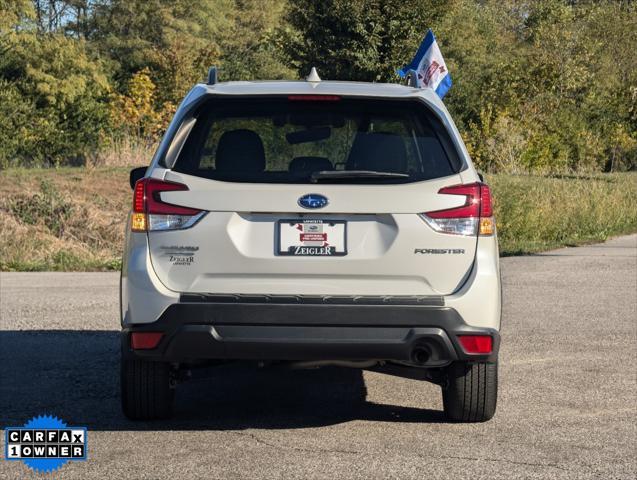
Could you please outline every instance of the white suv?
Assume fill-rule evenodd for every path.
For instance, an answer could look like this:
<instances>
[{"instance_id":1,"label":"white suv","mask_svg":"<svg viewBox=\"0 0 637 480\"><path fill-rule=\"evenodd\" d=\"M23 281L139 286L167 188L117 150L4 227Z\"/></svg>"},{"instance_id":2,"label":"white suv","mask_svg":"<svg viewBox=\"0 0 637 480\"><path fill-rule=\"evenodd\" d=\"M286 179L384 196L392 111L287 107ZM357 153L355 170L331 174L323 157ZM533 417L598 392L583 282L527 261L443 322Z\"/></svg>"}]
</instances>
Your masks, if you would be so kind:
<instances>
[{"instance_id":1,"label":"white suv","mask_svg":"<svg viewBox=\"0 0 637 480\"><path fill-rule=\"evenodd\" d=\"M285 362L300 367L335 365L368 369L441 384L446 418L456 421L485 421L495 414L501 301L498 250L489 187L481 182L449 113L434 92L400 85L320 81L217 82L213 74L207 84L197 84L183 100L149 167L130 172L134 196L128 227L121 282L122 346L122 402L125 415L136 420L170 416L174 390L181 371L214 362L244 360L266 365Z\"/></svg>"}]
</instances>

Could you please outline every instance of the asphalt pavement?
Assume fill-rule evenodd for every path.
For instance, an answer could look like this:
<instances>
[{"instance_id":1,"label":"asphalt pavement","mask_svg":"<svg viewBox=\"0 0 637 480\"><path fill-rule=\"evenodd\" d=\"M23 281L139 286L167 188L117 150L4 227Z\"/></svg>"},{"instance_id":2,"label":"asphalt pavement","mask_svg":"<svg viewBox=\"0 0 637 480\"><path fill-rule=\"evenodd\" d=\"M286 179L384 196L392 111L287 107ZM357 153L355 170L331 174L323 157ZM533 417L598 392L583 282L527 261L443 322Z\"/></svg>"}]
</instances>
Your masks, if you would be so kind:
<instances>
[{"instance_id":1,"label":"asphalt pavement","mask_svg":"<svg viewBox=\"0 0 637 480\"><path fill-rule=\"evenodd\" d=\"M118 377L118 273L0 273L0 427L21 425L33 416L50 412L72 425L88 426L89 461L67 463L53 478L67 479L296 478L346 479L415 478L574 478L637 478L637 234L600 244L502 259L504 302L498 409L494 419L484 424L454 424L443 421L440 388L430 384L356 370L330 368L306 371L264 370L233 366L207 370L178 389L176 419L164 422L136 423L126 420L120 412ZM0 460L0 479L37 478L23 463Z\"/></svg>"}]
</instances>

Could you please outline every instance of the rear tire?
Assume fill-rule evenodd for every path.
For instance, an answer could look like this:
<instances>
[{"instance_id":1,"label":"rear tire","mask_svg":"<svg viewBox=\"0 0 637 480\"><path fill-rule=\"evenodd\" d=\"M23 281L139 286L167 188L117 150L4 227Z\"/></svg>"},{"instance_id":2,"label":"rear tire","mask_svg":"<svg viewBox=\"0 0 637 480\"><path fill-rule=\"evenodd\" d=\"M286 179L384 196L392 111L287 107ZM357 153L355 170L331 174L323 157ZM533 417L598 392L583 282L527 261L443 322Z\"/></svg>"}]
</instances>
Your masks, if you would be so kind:
<instances>
[{"instance_id":1,"label":"rear tire","mask_svg":"<svg viewBox=\"0 0 637 480\"><path fill-rule=\"evenodd\" d=\"M446 368L447 384L443 386L443 404L445 414L448 420L459 422L483 422L492 418L496 412L498 381L498 363L472 363L456 362Z\"/></svg>"},{"instance_id":2,"label":"rear tire","mask_svg":"<svg viewBox=\"0 0 637 480\"><path fill-rule=\"evenodd\" d=\"M121 359L121 396L123 413L131 420L147 420L168 418L172 415L174 400L174 390L170 384L171 369L169 364L162 362L154 362L135 359Z\"/></svg>"}]
</instances>

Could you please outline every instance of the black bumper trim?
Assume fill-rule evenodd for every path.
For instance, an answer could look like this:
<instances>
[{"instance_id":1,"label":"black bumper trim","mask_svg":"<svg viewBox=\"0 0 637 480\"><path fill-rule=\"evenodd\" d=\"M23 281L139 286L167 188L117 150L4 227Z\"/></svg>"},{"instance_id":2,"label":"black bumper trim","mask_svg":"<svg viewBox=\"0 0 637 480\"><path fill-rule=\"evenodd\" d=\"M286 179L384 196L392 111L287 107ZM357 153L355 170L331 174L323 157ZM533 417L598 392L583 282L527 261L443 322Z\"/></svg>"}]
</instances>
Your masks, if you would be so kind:
<instances>
[{"instance_id":1,"label":"black bumper trim","mask_svg":"<svg viewBox=\"0 0 637 480\"><path fill-rule=\"evenodd\" d=\"M497 330L467 326L455 309L449 307L424 305L352 304L299 303L205 302L181 302L169 306L156 322L127 326L122 333L122 350L124 354L150 360L190 363L210 359L275 360L390 360L407 362L412 361L415 348L423 348L429 353L429 359L424 366L433 367L442 366L456 360L481 361L495 361L499 347L499 335ZM459 344L456 336L462 334L484 334L493 336L493 352L489 355L466 355ZM165 334L157 348L150 350L130 350L130 333L138 331L159 331Z\"/></svg>"}]
</instances>

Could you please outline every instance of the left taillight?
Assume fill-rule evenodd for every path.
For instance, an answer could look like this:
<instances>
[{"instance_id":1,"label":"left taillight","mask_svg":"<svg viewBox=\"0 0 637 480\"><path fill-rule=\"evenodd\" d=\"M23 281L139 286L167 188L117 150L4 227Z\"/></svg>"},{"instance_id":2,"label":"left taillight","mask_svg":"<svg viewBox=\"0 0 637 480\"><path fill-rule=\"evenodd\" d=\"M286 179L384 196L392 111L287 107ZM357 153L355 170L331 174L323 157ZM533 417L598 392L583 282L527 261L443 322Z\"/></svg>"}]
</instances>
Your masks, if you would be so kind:
<instances>
[{"instance_id":1,"label":"left taillight","mask_svg":"<svg viewBox=\"0 0 637 480\"><path fill-rule=\"evenodd\" d=\"M479 182L470 184L446 187L439 190L438 194L461 195L466 197L465 203L459 207L449 209L427 212L420 215L431 228L440 233L469 236L479 235L484 236L494 235L495 229L495 221L493 217L492 199L488 185Z\"/></svg>"},{"instance_id":2,"label":"left taillight","mask_svg":"<svg viewBox=\"0 0 637 480\"><path fill-rule=\"evenodd\" d=\"M131 348L136 350L153 349L157 347L163 337L163 333L159 332L132 332L130 338L130 342Z\"/></svg>"},{"instance_id":3,"label":"left taillight","mask_svg":"<svg viewBox=\"0 0 637 480\"><path fill-rule=\"evenodd\" d=\"M131 222L131 230L137 232L173 230L188 228L195 224L206 212L200 210L171 204L161 201L161 192L180 191L188 191L188 186L179 183L164 181L151 178L144 178L136 181L133 198L133 210Z\"/></svg>"}]
</instances>

